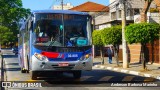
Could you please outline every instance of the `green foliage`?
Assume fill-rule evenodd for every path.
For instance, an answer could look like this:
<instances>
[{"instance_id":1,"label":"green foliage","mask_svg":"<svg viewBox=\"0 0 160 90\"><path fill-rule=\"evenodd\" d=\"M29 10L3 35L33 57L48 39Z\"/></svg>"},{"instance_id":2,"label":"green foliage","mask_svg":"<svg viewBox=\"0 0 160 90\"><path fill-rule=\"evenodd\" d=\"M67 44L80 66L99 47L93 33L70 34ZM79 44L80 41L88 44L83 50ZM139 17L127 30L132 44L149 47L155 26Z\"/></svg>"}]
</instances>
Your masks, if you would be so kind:
<instances>
[{"instance_id":1,"label":"green foliage","mask_svg":"<svg viewBox=\"0 0 160 90\"><path fill-rule=\"evenodd\" d=\"M103 43L101 38L102 36L102 30L94 30L92 34L93 45L102 46L103 46Z\"/></svg>"},{"instance_id":2,"label":"green foliage","mask_svg":"<svg viewBox=\"0 0 160 90\"><path fill-rule=\"evenodd\" d=\"M31 10L22 8L22 1L20 0L0 0L0 11L1 13L0 17L1 21L0 22L3 24L1 25L9 26L11 25L7 25L13 22L15 22L20 21L18 20L24 17L28 17L26 16L31 12L29 11Z\"/></svg>"},{"instance_id":3,"label":"green foliage","mask_svg":"<svg viewBox=\"0 0 160 90\"><path fill-rule=\"evenodd\" d=\"M114 45L118 44L118 45L122 43L122 27L120 26L113 26L109 28L105 28L102 33L104 33L102 35L102 39L103 43L107 45L111 44Z\"/></svg>"},{"instance_id":4,"label":"green foliage","mask_svg":"<svg viewBox=\"0 0 160 90\"><path fill-rule=\"evenodd\" d=\"M117 65L119 65L118 60L119 43L120 45L122 42L122 27L120 26L111 26L113 27L102 29L104 30L94 30L92 34L92 38L93 42L94 45L101 46L112 44L114 47L115 52L116 54L115 55L117 63ZM103 55L103 48L101 47L100 52L101 50L101 59ZM104 64L104 60L103 58L103 62Z\"/></svg>"},{"instance_id":5,"label":"green foliage","mask_svg":"<svg viewBox=\"0 0 160 90\"><path fill-rule=\"evenodd\" d=\"M18 31L19 28L18 27L19 20L22 18L26 18L30 13L30 9L28 9L22 8L22 1L20 0L0 0L0 24L3 28L3 26L8 28L10 30L5 32L11 33L13 34L9 34L11 35L9 36L13 38L7 38L6 36L5 41L15 42L17 40L17 36L16 38ZM6 30L8 29L3 29Z\"/></svg>"},{"instance_id":6,"label":"green foliage","mask_svg":"<svg viewBox=\"0 0 160 90\"><path fill-rule=\"evenodd\" d=\"M139 23L137 24L132 24L126 27L125 34L126 39L128 43L132 44L133 43L143 43L141 44L145 43L152 42L156 39L159 38L160 25L159 24L149 23Z\"/></svg>"},{"instance_id":7,"label":"green foliage","mask_svg":"<svg viewBox=\"0 0 160 90\"><path fill-rule=\"evenodd\" d=\"M2 26L0 26L0 44L4 44L5 42L9 42L9 40L13 37L10 37L14 35L12 34L14 33L10 32L10 29L6 27Z\"/></svg>"}]
</instances>

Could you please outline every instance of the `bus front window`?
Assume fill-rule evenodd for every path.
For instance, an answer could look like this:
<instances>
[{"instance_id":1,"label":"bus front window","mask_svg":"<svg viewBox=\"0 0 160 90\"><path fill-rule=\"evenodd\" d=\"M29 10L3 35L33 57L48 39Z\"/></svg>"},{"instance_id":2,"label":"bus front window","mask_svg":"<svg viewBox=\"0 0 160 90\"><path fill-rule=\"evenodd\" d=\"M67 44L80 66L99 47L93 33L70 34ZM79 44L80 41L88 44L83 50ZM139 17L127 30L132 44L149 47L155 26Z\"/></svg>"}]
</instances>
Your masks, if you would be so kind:
<instances>
[{"instance_id":1,"label":"bus front window","mask_svg":"<svg viewBox=\"0 0 160 90\"><path fill-rule=\"evenodd\" d=\"M42 18L37 19L36 24L35 22L36 26L34 33L35 31L36 37L35 44L39 45L52 46L72 47L82 46L86 46L90 45L89 40L89 32L92 31L88 29L88 18L87 16L79 15L70 15L64 14L64 20L62 24L62 15L60 14L53 14L52 17L47 18L47 17L40 19ZM40 14L39 16L41 16ZM43 16L45 16L44 14Z\"/></svg>"},{"instance_id":2,"label":"bus front window","mask_svg":"<svg viewBox=\"0 0 160 90\"><path fill-rule=\"evenodd\" d=\"M53 42L52 46L61 46L62 44L60 43L62 43L59 38L61 37L60 34L59 29L57 24L57 26L55 25L51 25L51 20L41 20L37 21L37 22L36 26L35 31L34 30L36 36L35 37L35 42L34 43L38 45L49 46L51 42L52 44Z\"/></svg>"},{"instance_id":3,"label":"bus front window","mask_svg":"<svg viewBox=\"0 0 160 90\"><path fill-rule=\"evenodd\" d=\"M66 46L78 46L87 45L87 35L85 33L86 31L82 29L82 26L75 26L73 25L72 27L72 23L71 25L67 25L65 28L66 32L66 35L65 36L67 41Z\"/></svg>"}]
</instances>

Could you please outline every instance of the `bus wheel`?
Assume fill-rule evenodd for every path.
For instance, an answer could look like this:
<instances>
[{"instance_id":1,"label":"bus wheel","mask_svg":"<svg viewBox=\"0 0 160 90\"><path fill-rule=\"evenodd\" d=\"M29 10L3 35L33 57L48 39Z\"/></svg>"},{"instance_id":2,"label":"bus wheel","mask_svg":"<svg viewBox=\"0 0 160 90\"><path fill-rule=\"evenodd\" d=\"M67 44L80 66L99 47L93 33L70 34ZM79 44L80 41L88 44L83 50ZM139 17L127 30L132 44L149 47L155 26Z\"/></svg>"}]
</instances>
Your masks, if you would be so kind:
<instances>
[{"instance_id":1,"label":"bus wheel","mask_svg":"<svg viewBox=\"0 0 160 90\"><path fill-rule=\"evenodd\" d=\"M79 79L81 76L81 71L73 71L73 75L75 79Z\"/></svg>"},{"instance_id":2,"label":"bus wheel","mask_svg":"<svg viewBox=\"0 0 160 90\"><path fill-rule=\"evenodd\" d=\"M31 79L33 80L37 80L37 72L33 71L31 71Z\"/></svg>"},{"instance_id":3,"label":"bus wheel","mask_svg":"<svg viewBox=\"0 0 160 90\"><path fill-rule=\"evenodd\" d=\"M23 68L21 68L21 73L26 73L26 70Z\"/></svg>"}]
</instances>

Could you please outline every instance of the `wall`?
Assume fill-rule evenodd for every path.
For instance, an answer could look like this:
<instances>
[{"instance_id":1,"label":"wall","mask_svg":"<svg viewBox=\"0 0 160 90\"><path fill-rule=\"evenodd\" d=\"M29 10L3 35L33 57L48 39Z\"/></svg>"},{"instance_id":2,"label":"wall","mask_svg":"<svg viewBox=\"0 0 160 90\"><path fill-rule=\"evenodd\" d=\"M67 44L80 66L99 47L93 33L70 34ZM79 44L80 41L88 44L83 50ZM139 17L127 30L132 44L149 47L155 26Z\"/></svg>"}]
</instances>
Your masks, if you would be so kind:
<instances>
[{"instance_id":1,"label":"wall","mask_svg":"<svg viewBox=\"0 0 160 90\"><path fill-rule=\"evenodd\" d=\"M160 54L159 56L160 52L160 40L156 40L155 39L154 44L147 44L146 57L147 61L155 63L159 63L160 65Z\"/></svg>"},{"instance_id":2,"label":"wall","mask_svg":"<svg viewBox=\"0 0 160 90\"><path fill-rule=\"evenodd\" d=\"M160 23L160 13L149 13L147 14L148 18L148 22L159 23Z\"/></svg>"},{"instance_id":3,"label":"wall","mask_svg":"<svg viewBox=\"0 0 160 90\"><path fill-rule=\"evenodd\" d=\"M105 13L96 17L95 20L95 25L97 25L105 23L110 21L110 17L108 12L106 13Z\"/></svg>"}]
</instances>

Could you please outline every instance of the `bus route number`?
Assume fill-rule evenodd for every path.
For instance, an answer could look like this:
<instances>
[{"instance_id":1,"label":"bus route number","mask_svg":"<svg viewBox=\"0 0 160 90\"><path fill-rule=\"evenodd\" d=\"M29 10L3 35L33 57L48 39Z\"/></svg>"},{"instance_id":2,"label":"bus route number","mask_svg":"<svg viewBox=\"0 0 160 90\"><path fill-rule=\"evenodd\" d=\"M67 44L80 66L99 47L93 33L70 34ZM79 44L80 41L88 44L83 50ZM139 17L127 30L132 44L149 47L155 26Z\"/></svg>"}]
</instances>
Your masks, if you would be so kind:
<instances>
[{"instance_id":1,"label":"bus route number","mask_svg":"<svg viewBox=\"0 0 160 90\"><path fill-rule=\"evenodd\" d=\"M78 57L78 54L68 54L68 57Z\"/></svg>"}]
</instances>

